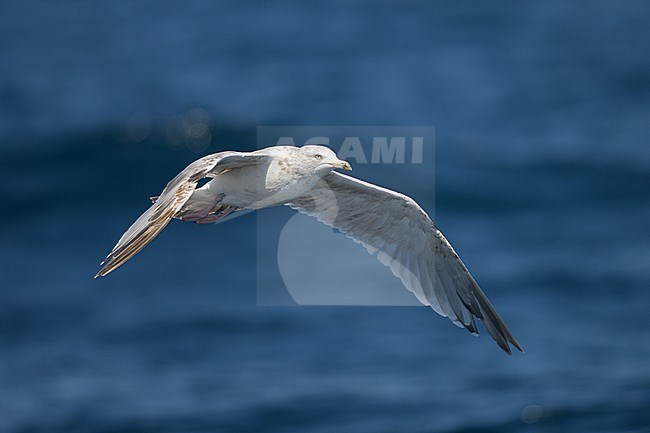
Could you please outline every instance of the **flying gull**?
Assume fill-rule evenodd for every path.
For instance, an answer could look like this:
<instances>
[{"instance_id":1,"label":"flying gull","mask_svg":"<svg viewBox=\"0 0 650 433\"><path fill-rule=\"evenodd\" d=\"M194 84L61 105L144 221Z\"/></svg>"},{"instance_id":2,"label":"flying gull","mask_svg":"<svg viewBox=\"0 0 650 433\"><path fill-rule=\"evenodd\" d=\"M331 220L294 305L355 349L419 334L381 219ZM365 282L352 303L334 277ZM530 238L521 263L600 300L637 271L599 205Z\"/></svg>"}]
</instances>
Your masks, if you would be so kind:
<instances>
[{"instance_id":1,"label":"flying gull","mask_svg":"<svg viewBox=\"0 0 650 433\"><path fill-rule=\"evenodd\" d=\"M337 169L351 170L350 163L339 159L328 147L307 145L302 147L276 146L250 152L226 151L205 156L192 163L169 182L160 195L151 199L153 203L127 230L104 261L95 278L108 275L146 246L174 218L200 224L221 222L233 213L244 210L254 210L280 205L286 205L339 230L377 256L418 300L473 334L478 335L475 317L483 321L488 333L506 353L511 354L509 343L522 352L521 347L450 244L424 210L409 196L333 171ZM206 178L211 179L198 189L197 182Z\"/></svg>"}]
</instances>

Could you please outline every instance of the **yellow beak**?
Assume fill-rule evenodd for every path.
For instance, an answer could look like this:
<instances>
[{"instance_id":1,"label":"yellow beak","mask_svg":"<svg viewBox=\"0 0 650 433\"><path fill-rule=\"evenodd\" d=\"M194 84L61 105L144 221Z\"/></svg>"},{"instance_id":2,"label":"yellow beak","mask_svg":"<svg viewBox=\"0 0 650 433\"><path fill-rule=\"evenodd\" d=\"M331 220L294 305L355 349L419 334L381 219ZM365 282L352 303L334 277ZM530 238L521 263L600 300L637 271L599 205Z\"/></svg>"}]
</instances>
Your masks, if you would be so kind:
<instances>
[{"instance_id":1,"label":"yellow beak","mask_svg":"<svg viewBox=\"0 0 650 433\"><path fill-rule=\"evenodd\" d=\"M351 165L346 161L340 161L340 168L347 171L351 171L352 169Z\"/></svg>"}]
</instances>

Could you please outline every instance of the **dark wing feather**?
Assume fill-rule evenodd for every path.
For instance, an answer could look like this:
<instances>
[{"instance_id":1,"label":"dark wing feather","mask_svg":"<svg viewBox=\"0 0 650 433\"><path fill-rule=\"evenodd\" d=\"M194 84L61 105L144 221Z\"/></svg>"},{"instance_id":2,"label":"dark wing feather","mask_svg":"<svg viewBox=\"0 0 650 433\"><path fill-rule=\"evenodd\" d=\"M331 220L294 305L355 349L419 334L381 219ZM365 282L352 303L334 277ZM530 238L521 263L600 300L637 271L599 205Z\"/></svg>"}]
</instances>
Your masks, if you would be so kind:
<instances>
[{"instance_id":1,"label":"dark wing feather","mask_svg":"<svg viewBox=\"0 0 650 433\"><path fill-rule=\"evenodd\" d=\"M511 354L508 342L522 352L521 347L448 241L421 207L410 197L333 171L323 178L319 184L305 195L287 205L339 230L377 256L423 304L431 306L438 313L449 318L455 324L477 334L475 317L483 321L488 332L503 350Z\"/></svg>"}]
</instances>

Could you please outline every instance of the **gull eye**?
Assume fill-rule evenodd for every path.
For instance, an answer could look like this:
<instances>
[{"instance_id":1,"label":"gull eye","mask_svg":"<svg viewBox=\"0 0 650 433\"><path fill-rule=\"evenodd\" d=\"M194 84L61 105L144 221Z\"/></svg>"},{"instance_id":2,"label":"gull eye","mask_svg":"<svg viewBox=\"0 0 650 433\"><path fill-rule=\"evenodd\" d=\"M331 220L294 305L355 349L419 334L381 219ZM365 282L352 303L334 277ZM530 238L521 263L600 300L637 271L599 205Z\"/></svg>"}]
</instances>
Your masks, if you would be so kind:
<instances>
[{"instance_id":1,"label":"gull eye","mask_svg":"<svg viewBox=\"0 0 650 433\"><path fill-rule=\"evenodd\" d=\"M319 160L320 160L324 157L320 154L316 154L314 157Z\"/></svg>"}]
</instances>

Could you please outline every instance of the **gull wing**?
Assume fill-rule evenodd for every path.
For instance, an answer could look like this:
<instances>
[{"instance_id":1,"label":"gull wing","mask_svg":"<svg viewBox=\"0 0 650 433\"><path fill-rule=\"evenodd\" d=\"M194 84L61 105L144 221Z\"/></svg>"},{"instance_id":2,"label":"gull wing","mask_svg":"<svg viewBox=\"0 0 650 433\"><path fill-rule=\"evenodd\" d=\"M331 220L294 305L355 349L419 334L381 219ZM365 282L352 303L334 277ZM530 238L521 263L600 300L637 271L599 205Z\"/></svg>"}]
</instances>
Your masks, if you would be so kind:
<instances>
[{"instance_id":1,"label":"gull wing","mask_svg":"<svg viewBox=\"0 0 650 433\"><path fill-rule=\"evenodd\" d=\"M204 178L213 178L225 171L249 165L259 164L267 159L266 155L228 151L208 155L193 162L170 181L154 202L131 226L123 235L113 249L102 263L102 268L95 277L105 276L119 267L142 249L159 234L174 216L178 213L194 191L198 182Z\"/></svg>"},{"instance_id":2,"label":"gull wing","mask_svg":"<svg viewBox=\"0 0 650 433\"><path fill-rule=\"evenodd\" d=\"M341 231L354 241L361 244L383 264L387 266L417 298L420 302L433 308L437 313L448 318L459 327L464 327L474 334L478 334L474 318L478 318L483 321L488 332L503 350L511 354L509 343L519 350L524 351L489 301L451 245L422 208L410 197L337 172L332 172L324 177L315 188L287 205Z\"/></svg>"}]
</instances>

